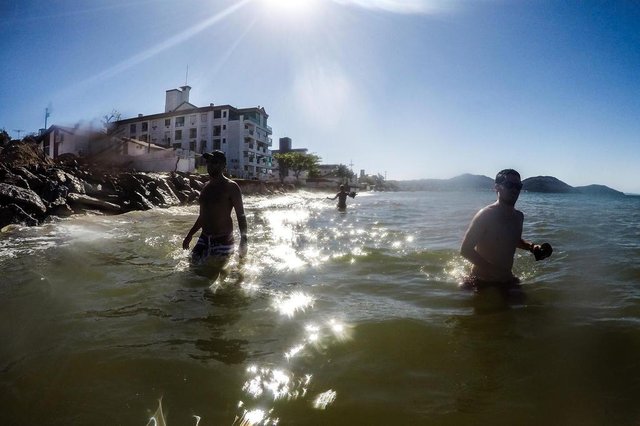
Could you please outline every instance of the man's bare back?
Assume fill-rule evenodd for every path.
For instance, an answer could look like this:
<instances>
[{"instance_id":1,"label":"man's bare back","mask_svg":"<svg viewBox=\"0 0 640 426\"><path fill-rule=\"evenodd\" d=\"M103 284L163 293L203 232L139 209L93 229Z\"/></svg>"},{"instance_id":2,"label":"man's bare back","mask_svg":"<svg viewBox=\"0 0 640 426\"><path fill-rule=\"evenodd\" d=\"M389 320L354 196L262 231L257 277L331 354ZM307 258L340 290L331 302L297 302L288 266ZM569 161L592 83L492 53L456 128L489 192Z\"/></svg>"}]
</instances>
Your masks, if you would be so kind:
<instances>
[{"instance_id":1,"label":"man's bare back","mask_svg":"<svg viewBox=\"0 0 640 426\"><path fill-rule=\"evenodd\" d=\"M215 181L212 179L206 184L201 193L199 199L201 224L203 233L210 236L215 237L232 234L233 230L233 223L231 217L231 211L236 206L236 214L240 215L244 215L244 210L241 201L241 193L238 184L223 176Z\"/></svg>"},{"instance_id":2,"label":"man's bare back","mask_svg":"<svg viewBox=\"0 0 640 426\"><path fill-rule=\"evenodd\" d=\"M245 216L241 190L237 183L224 176L223 172L226 166L226 155L221 151L214 151L213 153L202 155L207 161L207 168L210 179L201 192L199 199L199 216L183 241L183 249L188 250L193 236L198 230L202 229L202 233L197 242L192 252L192 262L197 264L202 263L208 258L215 258L226 259L233 251L234 246L233 229L233 224L230 211L235 210L241 238L240 245L240 257L244 257L247 252L248 239L247 234L247 221Z\"/></svg>"},{"instance_id":3,"label":"man's bare back","mask_svg":"<svg viewBox=\"0 0 640 426\"><path fill-rule=\"evenodd\" d=\"M462 251L474 250L487 262L480 262L474 263L471 274L482 280L498 282L505 282L513 279L512 269L515 250L520 245L524 216L521 212L513 208L506 208L497 202L480 210L473 219L465 236Z\"/></svg>"}]
</instances>

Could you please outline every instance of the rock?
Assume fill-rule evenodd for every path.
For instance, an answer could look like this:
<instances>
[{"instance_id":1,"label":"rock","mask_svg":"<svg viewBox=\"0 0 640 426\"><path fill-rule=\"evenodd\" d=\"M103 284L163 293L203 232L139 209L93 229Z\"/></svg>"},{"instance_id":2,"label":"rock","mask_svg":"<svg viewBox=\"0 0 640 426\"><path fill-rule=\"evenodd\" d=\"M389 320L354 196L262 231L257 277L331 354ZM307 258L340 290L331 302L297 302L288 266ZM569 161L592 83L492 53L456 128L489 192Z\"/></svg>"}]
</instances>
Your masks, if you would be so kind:
<instances>
[{"instance_id":1,"label":"rock","mask_svg":"<svg viewBox=\"0 0 640 426\"><path fill-rule=\"evenodd\" d=\"M180 201L179 199L164 179L159 178L155 180L149 185L152 198L157 200L160 202L157 204L164 206L170 206L179 205Z\"/></svg>"},{"instance_id":2,"label":"rock","mask_svg":"<svg viewBox=\"0 0 640 426\"><path fill-rule=\"evenodd\" d=\"M72 210L70 206L65 203L65 204L61 205L57 205L50 209L48 213L53 216L63 217L67 217L72 215L76 213Z\"/></svg>"},{"instance_id":3,"label":"rock","mask_svg":"<svg viewBox=\"0 0 640 426\"><path fill-rule=\"evenodd\" d=\"M19 206L13 203L0 207L0 228L3 228L11 224L24 224L30 226L34 226L38 225L38 221L34 217L30 215L26 212Z\"/></svg>"},{"instance_id":4,"label":"rock","mask_svg":"<svg viewBox=\"0 0 640 426\"><path fill-rule=\"evenodd\" d=\"M35 191L40 191L44 184L44 180L39 177L24 167L18 167L13 169L14 173L24 178L28 182L30 189L33 189Z\"/></svg>"},{"instance_id":5,"label":"rock","mask_svg":"<svg viewBox=\"0 0 640 426\"><path fill-rule=\"evenodd\" d=\"M73 206L77 206L81 208L96 208L102 211L117 213L122 211L120 206L112 203L82 194L74 193L69 193L67 197L69 203Z\"/></svg>"},{"instance_id":6,"label":"rock","mask_svg":"<svg viewBox=\"0 0 640 426\"><path fill-rule=\"evenodd\" d=\"M0 183L0 204L6 205L11 204L15 204L19 206L29 214L35 214L36 216L44 214L47 210L46 206L38 195L34 191L9 184L4 183Z\"/></svg>"},{"instance_id":7,"label":"rock","mask_svg":"<svg viewBox=\"0 0 640 426\"><path fill-rule=\"evenodd\" d=\"M130 197L129 210L151 210L155 206L143 195L138 192L136 192Z\"/></svg>"}]
</instances>

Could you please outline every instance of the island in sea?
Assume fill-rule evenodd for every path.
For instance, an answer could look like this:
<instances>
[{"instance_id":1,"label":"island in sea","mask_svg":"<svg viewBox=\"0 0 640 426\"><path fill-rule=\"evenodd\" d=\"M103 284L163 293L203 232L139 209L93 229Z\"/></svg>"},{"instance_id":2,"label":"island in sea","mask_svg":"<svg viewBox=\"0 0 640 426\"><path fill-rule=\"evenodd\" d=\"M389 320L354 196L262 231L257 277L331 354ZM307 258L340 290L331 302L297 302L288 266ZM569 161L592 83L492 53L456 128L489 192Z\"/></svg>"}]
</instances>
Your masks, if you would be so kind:
<instances>
[{"instance_id":1,"label":"island in sea","mask_svg":"<svg viewBox=\"0 0 640 426\"><path fill-rule=\"evenodd\" d=\"M450 179L426 179L402 181L393 181L393 186L399 190L410 191L494 191L494 179L482 175L464 174ZM580 194L610 196L625 196L624 193L603 185L596 184L574 187L552 176L538 176L526 178L522 181L524 192Z\"/></svg>"}]
</instances>

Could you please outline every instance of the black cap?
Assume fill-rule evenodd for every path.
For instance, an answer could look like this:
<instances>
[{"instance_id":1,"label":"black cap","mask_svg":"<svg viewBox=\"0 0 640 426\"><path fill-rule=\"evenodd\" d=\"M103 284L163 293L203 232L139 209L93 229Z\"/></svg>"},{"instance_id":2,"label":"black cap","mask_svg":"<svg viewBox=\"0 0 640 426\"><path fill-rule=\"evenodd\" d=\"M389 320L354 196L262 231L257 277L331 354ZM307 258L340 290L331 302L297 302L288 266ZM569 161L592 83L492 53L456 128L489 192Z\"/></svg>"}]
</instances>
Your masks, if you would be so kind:
<instances>
[{"instance_id":1,"label":"black cap","mask_svg":"<svg viewBox=\"0 0 640 426\"><path fill-rule=\"evenodd\" d=\"M202 155L203 158L209 162L224 163L226 163L226 156L224 152L219 150L215 150L210 153L206 153Z\"/></svg>"}]
</instances>

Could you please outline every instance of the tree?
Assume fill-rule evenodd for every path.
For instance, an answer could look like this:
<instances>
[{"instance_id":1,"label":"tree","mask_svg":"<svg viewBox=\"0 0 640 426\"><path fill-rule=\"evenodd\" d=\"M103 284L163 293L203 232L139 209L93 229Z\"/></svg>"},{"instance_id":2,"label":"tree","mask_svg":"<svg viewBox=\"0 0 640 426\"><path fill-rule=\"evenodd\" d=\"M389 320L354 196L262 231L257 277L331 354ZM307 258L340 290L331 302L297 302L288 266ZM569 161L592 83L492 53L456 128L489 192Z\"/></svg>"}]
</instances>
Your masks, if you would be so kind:
<instances>
[{"instance_id":1,"label":"tree","mask_svg":"<svg viewBox=\"0 0 640 426\"><path fill-rule=\"evenodd\" d=\"M7 131L3 128L4 129L0 129L0 146L3 146L8 145L8 144L11 140L11 138Z\"/></svg>"},{"instance_id":2,"label":"tree","mask_svg":"<svg viewBox=\"0 0 640 426\"><path fill-rule=\"evenodd\" d=\"M105 131L108 135L113 135L117 132L115 123L120 120L121 116L120 112L115 109L113 109L110 114L103 115L102 123Z\"/></svg>"},{"instance_id":3,"label":"tree","mask_svg":"<svg viewBox=\"0 0 640 426\"><path fill-rule=\"evenodd\" d=\"M354 174L346 165L340 164L337 168L335 172L337 176L341 178L344 181L350 181L355 176Z\"/></svg>"},{"instance_id":4,"label":"tree","mask_svg":"<svg viewBox=\"0 0 640 426\"><path fill-rule=\"evenodd\" d=\"M278 166L279 168L281 181L283 182L290 169L293 173L298 182L300 173L305 170L312 173L316 170L321 158L314 154L308 154L300 152L287 152L283 153L274 154L274 158L278 161Z\"/></svg>"}]
</instances>

